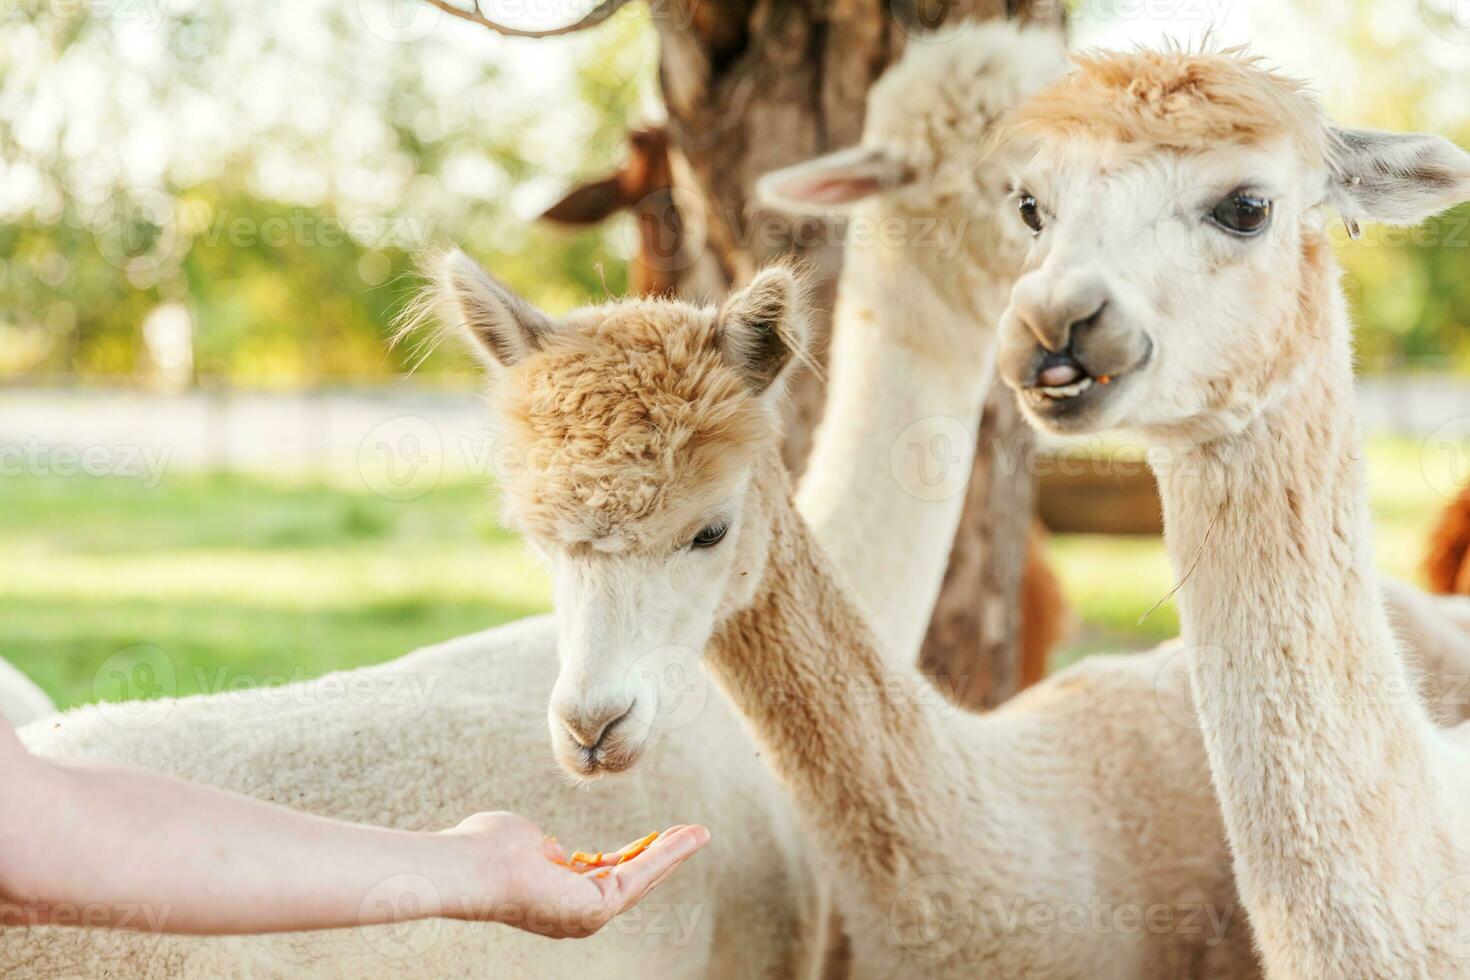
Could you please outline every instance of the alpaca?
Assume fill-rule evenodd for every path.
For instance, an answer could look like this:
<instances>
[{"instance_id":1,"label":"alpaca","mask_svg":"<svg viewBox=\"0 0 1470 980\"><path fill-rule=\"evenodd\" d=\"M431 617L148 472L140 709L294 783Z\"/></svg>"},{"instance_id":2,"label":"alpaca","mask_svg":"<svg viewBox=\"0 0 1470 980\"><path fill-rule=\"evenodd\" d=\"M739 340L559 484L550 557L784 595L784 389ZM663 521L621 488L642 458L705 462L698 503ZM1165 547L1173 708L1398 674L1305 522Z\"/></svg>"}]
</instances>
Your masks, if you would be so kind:
<instances>
[{"instance_id":1,"label":"alpaca","mask_svg":"<svg viewBox=\"0 0 1470 980\"><path fill-rule=\"evenodd\" d=\"M1249 932L1231 916L1233 888L1201 747L1178 723L1152 727L1161 705L1182 720L1190 710L1182 681L1147 659L1065 672L984 717L948 707L914 670L884 653L796 508L779 457L776 411L784 369L805 354L799 284L784 268L766 270L717 310L673 301L621 301L552 319L456 256L444 272L464 330L481 346L494 378L491 420L499 444L520 461L503 479L505 520L530 540L552 569L561 669L551 706L558 758L575 775L634 769L667 707L657 686L641 682L649 664L700 651L825 848L861 975L891 976L921 967L935 976L1245 976L1254 973ZM1155 930L1062 925L1128 907L1173 922ZM1100 743L1132 751L1099 754Z\"/></svg>"},{"instance_id":2,"label":"alpaca","mask_svg":"<svg viewBox=\"0 0 1470 980\"><path fill-rule=\"evenodd\" d=\"M845 519L849 494L875 480L890 481L890 449L913 421L929 418L979 421L980 403L990 387L975 366L986 360L989 336L968 326L995 323L1014 274L1002 257L1019 253L1019 242L963 237L969 227L1008 230L994 215L1003 169L995 166L966 177L989 125L1015 98L1016 87L1028 91L1063 69L1059 42L1049 32L1014 32L1008 24L981 27L933 60L903 59L871 92L867 144L857 154L839 153L767 175L757 186L755 198L764 205L820 218L842 209L873 230L897 219L919 229L944 216L947 232L959 227L959 242L907 241L897 248L850 246L845 249L833 326L833 382L827 411L846 413L838 424L857 444L830 439L814 443L802 503ZM673 200L675 160L663 129L645 129L630 133L628 161L610 176L573 187L540 217L569 227L591 225L619 211L631 212L639 232L631 285L637 296L699 294L698 288L679 290L676 272L693 264L680 215ZM1028 686L1044 677L1050 653L1063 639L1068 618L1065 596L1045 557L1045 530L1037 524L1029 535L1021 590L1020 687ZM892 573L858 590L905 624L889 649L907 651L911 617L934 608L925 577L917 594L903 567L888 567L870 554L850 555L864 547L858 535L848 535L833 555L843 567ZM917 321L920 309L929 309L940 324L966 324L950 333L956 347L943 356L936 345L913 348L872 343L872 329ZM968 114L926 133L904 102L909 93L935 88L944 78ZM944 268L935 261L954 261L956 246L965 249L965 289L936 293L929 282L944 282ZM896 195L880 194L852 164L876 152ZM990 45L974 39L1009 34L1019 38L1018 58L996 65ZM951 170L940 179L915 179L900 168L922 165L926 139L935 162ZM938 500L888 513L932 516L947 524L950 508ZM891 437L889 446L852 422L854 412ZM916 289L921 293L919 309L904 304L905 293ZM955 467L968 473L967 459ZM925 390L937 380L941 390Z\"/></svg>"},{"instance_id":3,"label":"alpaca","mask_svg":"<svg viewBox=\"0 0 1470 980\"><path fill-rule=\"evenodd\" d=\"M797 497L797 505L852 588L886 651L908 666L925 638L963 506L976 429L991 384L994 327L1004 306L1025 240L1000 211L1009 167L985 150L997 120L1021 99L1066 68L1061 42L1051 31L995 22L968 28L952 42L928 44L898 62L871 89L862 144L769 174L758 181L754 196L764 207L817 218L844 217L846 238L830 343L831 382L827 404ZM1066 610L1033 534L1028 552L1026 607L1062 620ZM1055 621L1028 629L1028 676L1042 675ZM911 543L934 542L944 555L915 555ZM897 482L911 498L900 507L889 501ZM868 526L864 533L843 532L859 514Z\"/></svg>"},{"instance_id":4,"label":"alpaca","mask_svg":"<svg viewBox=\"0 0 1470 980\"><path fill-rule=\"evenodd\" d=\"M1035 423L1058 434L1130 429L1149 441L1160 485L1198 716L1244 902L1269 975L1295 978L1440 977L1470 974L1464 912L1470 893L1470 729L1438 730L1414 692L1378 588L1353 395L1350 324L1324 229L1334 211L1354 234L1360 220L1410 225L1470 197L1470 156L1441 137L1336 129L1304 88L1238 52L1096 54L1026 104L1013 125L1034 156L1017 177L1019 218L1035 232L1030 271L1017 282L1002 327L999 368Z\"/></svg>"},{"instance_id":5,"label":"alpaca","mask_svg":"<svg viewBox=\"0 0 1470 980\"><path fill-rule=\"evenodd\" d=\"M13 726L18 727L55 713L56 709L50 698L32 681L6 660L0 657L0 718L4 718Z\"/></svg>"},{"instance_id":6,"label":"alpaca","mask_svg":"<svg viewBox=\"0 0 1470 980\"><path fill-rule=\"evenodd\" d=\"M1467 486L1442 512L1431 535L1430 547L1424 562L1425 575L1431 591L1440 594L1470 595L1470 486Z\"/></svg>"},{"instance_id":7,"label":"alpaca","mask_svg":"<svg viewBox=\"0 0 1470 980\"><path fill-rule=\"evenodd\" d=\"M687 166L672 148L667 133L658 126L629 132L627 161L609 176L575 186L540 215L541 219L563 226L578 227L596 224L619 212L628 212L635 222L637 241L629 267L629 288L634 294L650 296L705 292L712 295L722 291L724 278L717 261L711 253L695 248L676 198L676 176Z\"/></svg>"},{"instance_id":8,"label":"alpaca","mask_svg":"<svg viewBox=\"0 0 1470 980\"><path fill-rule=\"evenodd\" d=\"M50 756L104 759L141 765L340 818L412 828L447 826L474 809L504 807L526 813L574 844L635 835L662 820L699 821L715 833L696 867L662 886L653 911L620 930L620 921L582 944L549 944L493 927L445 923L418 931L381 929L219 941L60 930L0 930L0 967L64 976L98 973L104 963L114 976L280 974L329 968L344 975L446 975L469 963L500 963L506 976L624 976L639 970L658 977L812 975L828 955L828 898L790 807L724 699L711 692L695 718L619 780L576 787L557 780L546 752L546 707L556 674L556 634L552 618L544 615L419 651L390 664L263 692L186 698L163 704L154 724L140 731L118 728L103 707L91 706L21 732L31 749ZM892 405L923 376L953 394L953 400L925 398L923 411L971 422L988 382L983 365L1015 259L967 247L967 260L996 264L986 307L933 305L943 318L890 321L890 310L904 310L920 287L895 292L860 330L874 351L856 343L831 357L831 389L861 384L874 403ZM891 477L886 457L896 435L865 410L825 424L817 436L882 464L858 492L837 484L818 527L823 541L863 535L864 546L841 571L866 595L888 598L888 590L915 587L931 597L937 591L961 500L922 500ZM985 125L1063 66L1059 42L1045 33L988 24L901 61L923 92L924 78L970 80L972 110L958 139L926 145L932 153L965 155L955 173L980 165L976 147ZM902 602L891 610L913 637L905 658L911 666L929 613ZM928 375L873 372L886 351L928 367ZM998 216L965 225L974 241L1008 241ZM913 200L941 163L911 171L901 193ZM871 98L902 100L912 115L922 109L911 93L889 84ZM952 111L939 101L930 107L936 135ZM943 283L955 273L949 266L926 265ZM906 512L918 507L935 512L916 525ZM892 249L889 260L905 264L905 250Z\"/></svg>"}]
</instances>

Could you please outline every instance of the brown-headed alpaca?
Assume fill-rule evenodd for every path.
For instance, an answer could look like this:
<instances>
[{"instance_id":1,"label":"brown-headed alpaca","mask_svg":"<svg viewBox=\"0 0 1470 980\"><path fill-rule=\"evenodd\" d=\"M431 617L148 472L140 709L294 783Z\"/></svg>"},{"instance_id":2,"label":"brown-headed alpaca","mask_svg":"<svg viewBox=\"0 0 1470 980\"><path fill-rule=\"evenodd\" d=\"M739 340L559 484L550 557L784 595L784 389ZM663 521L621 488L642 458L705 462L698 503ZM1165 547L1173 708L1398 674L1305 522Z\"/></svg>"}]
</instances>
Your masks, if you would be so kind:
<instances>
[{"instance_id":1,"label":"brown-headed alpaca","mask_svg":"<svg viewBox=\"0 0 1470 980\"><path fill-rule=\"evenodd\" d=\"M1195 701L1242 893L1269 975L1310 980L1345 977L1448 977L1470 974L1465 913L1470 897L1470 729L1438 730L1416 694L1373 567L1362 449L1354 408L1351 329L1325 229L1330 218L1412 224L1470 197L1470 156L1441 137L1337 129L1303 87L1240 53L1134 53L1091 56L1024 106L1015 125L1034 153L1018 175L1018 216L1034 233L1032 269L1017 282L1002 329L999 365L1034 422L1057 433L1131 430L1147 440L1160 483Z\"/></svg>"},{"instance_id":2,"label":"brown-headed alpaca","mask_svg":"<svg viewBox=\"0 0 1470 980\"><path fill-rule=\"evenodd\" d=\"M1449 595L1454 594L1470 596L1470 487L1466 487L1455 500L1445 507L1431 532L1429 547L1424 564L1424 571L1430 590L1435 593Z\"/></svg>"}]
</instances>

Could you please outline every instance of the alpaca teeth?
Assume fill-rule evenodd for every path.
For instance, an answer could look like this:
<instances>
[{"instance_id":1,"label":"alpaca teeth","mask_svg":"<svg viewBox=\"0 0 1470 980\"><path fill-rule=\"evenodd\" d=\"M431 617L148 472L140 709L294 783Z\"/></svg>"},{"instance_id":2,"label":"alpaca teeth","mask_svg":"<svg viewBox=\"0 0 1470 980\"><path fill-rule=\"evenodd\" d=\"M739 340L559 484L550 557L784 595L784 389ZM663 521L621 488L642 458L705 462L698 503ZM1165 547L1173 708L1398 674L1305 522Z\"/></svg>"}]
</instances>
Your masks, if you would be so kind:
<instances>
[{"instance_id":1,"label":"alpaca teeth","mask_svg":"<svg viewBox=\"0 0 1470 980\"><path fill-rule=\"evenodd\" d=\"M1058 399L1074 397L1089 389L1093 383L1093 378L1085 377L1080 380L1069 385L1052 387L1040 387L1039 391L1046 396L1053 399Z\"/></svg>"}]
</instances>

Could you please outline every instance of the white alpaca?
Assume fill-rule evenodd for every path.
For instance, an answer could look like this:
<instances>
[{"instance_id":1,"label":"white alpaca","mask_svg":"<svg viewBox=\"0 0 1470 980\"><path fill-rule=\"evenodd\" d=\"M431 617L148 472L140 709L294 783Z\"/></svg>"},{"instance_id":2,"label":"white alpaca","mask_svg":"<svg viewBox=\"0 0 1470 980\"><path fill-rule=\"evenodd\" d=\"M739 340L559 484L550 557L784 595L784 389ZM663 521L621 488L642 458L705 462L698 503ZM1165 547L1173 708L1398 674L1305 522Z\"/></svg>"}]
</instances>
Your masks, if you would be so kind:
<instances>
[{"instance_id":1,"label":"white alpaca","mask_svg":"<svg viewBox=\"0 0 1470 980\"><path fill-rule=\"evenodd\" d=\"M50 698L30 679L7 661L0 657L0 716L14 726L18 727L55 713L56 709Z\"/></svg>"},{"instance_id":2,"label":"white alpaca","mask_svg":"<svg viewBox=\"0 0 1470 980\"><path fill-rule=\"evenodd\" d=\"M820 872L799 837L787 803L726 703L713 691L699 716L624 777L577 788L559 779L547 754L545 709L556 673L556 634L551 617L537 617L414 653L391 664L260 694L201 697L173 701L155 725L142 730L119 729L95 706L22 732L29 746L45 755L98 758L138 764L340 818L416 828L447 826L472 810L501 807L525 812L573 845L628 838L674 820L704 822L715 832L697 865L661 886L652 911L579 944L552 944L499 928L444 923L418 928L211 941L48 930L0 932L0 968L24 962L44 973L94 973L105 963L114 975L272 974L329 968L343 975L445 975L472 963L498 963L503 976L791 976L809 974L825 956L829 932ZM833 351L830 398L846 407L822 426L809 475L852 454L855 486L839 481L827 499L807 493L802 506L820 510L819 535L836 546L861 537L842 573L864 598L894 620L891 635L913 637L892 655L912 664L942 573L964 494L921 500L893 475L888 461L902 418L948 417L971 434L987 381L984 363L1017 248L984 246L1011 241L997 221L980 216L962 223L967 238L953 264L976 262L989 288L977 297L924 298L924 275L948 292L956 271L901 247L848 256L853 263L898 276L899 288L875 291L865 312L846 302L855 340ZM976 146L998 114L1062 66L1058 39L993 24L923 48L889 74L906 73L904 87L885 81L873 92L874 105L892 99L909 117L891 137L875 122L870 139L902 148L926 107L915 95L933 85L954 99L960 84L973 84L955 141L916 147L912 163L922 165L925 153L959 155L913 170L900 191L904 213L916 212L932 173L966 174L979 163ZM980 186L993 189L1002 176L992 170L970 188L937 186L933 196L947 207L981 208ZM936 101L928 107L938 134L952 108ZM874 110L875 119L900 120L897 110ZM333 693L358 686L357 698Z\"/></svg>"},{"instance_id":3,"label":"white alpaca","mask_svg":"<svg viewBox=\"0 0 1470 980\"><path fill-rule=\"evenodd\" d=\"M1353 396L1350 326L1325 230L1329 216L1409 225L1470 197L1470 156L1439 137L1335 129L1300 86L1237 54L1143 54L1096 56L1028 104L1016 126L1036 151L1020 178L1021 215L1036 231L1034 269L1017 283L1002 331L1001 370L1037 423L1060 433L1130 428L1153 443L1161 487L1198 712L1244 899L1270 975L1297 978L1460 976L1470 974L1470 758L1463 749L1470 730L1437 730L1414 691L1378 589Z\"/></svg>"}]
</instances>

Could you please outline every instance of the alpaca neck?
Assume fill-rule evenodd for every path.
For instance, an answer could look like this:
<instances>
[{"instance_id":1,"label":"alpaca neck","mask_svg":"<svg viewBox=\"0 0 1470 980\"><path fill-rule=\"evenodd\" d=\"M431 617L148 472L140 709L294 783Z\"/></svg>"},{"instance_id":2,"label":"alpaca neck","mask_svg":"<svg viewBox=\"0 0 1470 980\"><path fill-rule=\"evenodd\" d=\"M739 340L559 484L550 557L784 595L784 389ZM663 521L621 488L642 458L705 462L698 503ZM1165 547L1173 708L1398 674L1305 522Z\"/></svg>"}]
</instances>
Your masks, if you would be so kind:
<instances>
[{"instance_id":1,"label":"alpaca neck","mask_svg":"<svg viewBox=\"0 0 1470 980\"><path fill-rule=\"evenodd\" d=\"M949 755L931 690L913 668L888 666L878 653L872 632L833 575L829 563L789 499L784 469L772 454L755 478L763 489L762 510L771 527L769 558L753 604L721 626L706 653L713 673L750 726L772 765L818 832L865 884L889 895L896 882L911 880L915 866L945 867L937 850L945 837L934 825L959 810L958 787L938 774Z\"/></svg>"},{"instance_id":2,"label":"alpaca neck","mask_svg":"<svg viewBox=\"0 0 1470 980\"><path fill-rule=\"evenodd\" d=\"M1286 390L1238 431L1178 452L1158 467L1171 560L1182 585L1178 594L1185 641L1192 649L1195 702L1245 901L1254 913L1268 963L1290 975L1318 974L1311 959L1292 958L1308 943L1283 935L1304 928L1291 911L1361 894L1364 852L1390 863L1395 842L1413 834L1421 815L1403 794L1385 793L1385 786L1419 781L1426 771L1431 733L1395 647L1373 572L1362 450L1353 407L1349 330L1326 249L1307 265L1316 280L1305 295L1304 312L1289 332L1296 377L1280 383ZM1335 844L1346 833L1356 842L1353 859Z\"/></svg>"},{"instance_id":3,"label":"alpaca neck","mask_svg":"<svg viewBox=\"0 0 1470 980\"><path fill-rule=\"evenodd\" d=\"M927 233L923 221L879 206L857 215L863 228L894 225L908 229L915 240L900 244L851 244L846 248L834 323L827 404L796 504L848 585L878 637L880 651L895 666L914 663L941 585L963 504L981 410L991 382L991 343L1008 288L1001 235L989 236L991 255L975 246L979 237L963 218L942 219Z\"/></svg>"}]
</instances>

